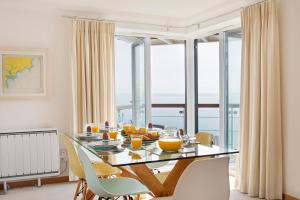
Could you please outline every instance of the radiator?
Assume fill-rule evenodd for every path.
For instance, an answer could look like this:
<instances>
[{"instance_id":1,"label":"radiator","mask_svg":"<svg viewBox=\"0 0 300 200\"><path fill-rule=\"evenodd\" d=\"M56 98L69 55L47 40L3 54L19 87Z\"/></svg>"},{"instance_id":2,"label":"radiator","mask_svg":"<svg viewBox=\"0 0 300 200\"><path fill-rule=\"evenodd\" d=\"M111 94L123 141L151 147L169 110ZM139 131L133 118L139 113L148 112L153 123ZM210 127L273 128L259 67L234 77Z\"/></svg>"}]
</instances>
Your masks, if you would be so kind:
<instances>
[{"instance_id":1,"label":"radiator","mask_svg":"<svg viewBox=\"0 0 300 200\"><path fill-rule=\"evenodd\" d=\"M38 186L41 186L41 177L55 176L59 175L60 162L59 161L59 146L57 129L38 129L40 130L16 131L12 131L0 132L0 182L3 182L5 193L7 190L7 182L11 181L15 181L23 179L38 179Z\"/></svg>"}]
</instances>

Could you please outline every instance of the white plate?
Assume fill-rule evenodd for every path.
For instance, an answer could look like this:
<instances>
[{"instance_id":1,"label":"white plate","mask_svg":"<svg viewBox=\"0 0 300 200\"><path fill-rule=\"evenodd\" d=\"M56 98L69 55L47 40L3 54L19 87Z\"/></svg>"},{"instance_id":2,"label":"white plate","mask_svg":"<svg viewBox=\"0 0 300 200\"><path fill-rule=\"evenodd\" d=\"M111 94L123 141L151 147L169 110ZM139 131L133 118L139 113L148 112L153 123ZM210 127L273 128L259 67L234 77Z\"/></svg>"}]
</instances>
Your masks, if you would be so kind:
<instances>
[{"instance_id":1,"label":"white plate","mask_svg":"<svg viewBox=\"0 0 300 200\"><path fill-rule=\"evenodd\" d=\"M78 134L77 138L79 139L86 140L95 140L100 139L100 134L93 134L95 133L90 134L84 133L80 133L82 134Z\"/></svg>"}]
</instances>

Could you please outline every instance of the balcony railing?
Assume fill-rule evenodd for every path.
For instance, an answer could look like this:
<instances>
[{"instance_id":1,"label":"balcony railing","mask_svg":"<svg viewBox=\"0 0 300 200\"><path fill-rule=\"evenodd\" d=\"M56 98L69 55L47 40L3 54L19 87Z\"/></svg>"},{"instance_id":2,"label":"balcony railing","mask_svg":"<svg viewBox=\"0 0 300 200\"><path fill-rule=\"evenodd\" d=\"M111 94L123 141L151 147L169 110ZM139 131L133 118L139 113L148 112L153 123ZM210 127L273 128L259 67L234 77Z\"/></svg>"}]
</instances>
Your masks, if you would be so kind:
<instances>
[{"instance_id":1,"label":"balcony railing","mask_svg":"<svg viewBox=\"0 0 300 200\"><path fill-rule=\"evenodd\" d=\"M185 118L185 104L152 104L152 122L155 124L164 125L165 127L169 127L184 128ZM199 131L209 132L215 135L218 142L219 130L219 117L220 119L219 110L219 104L198 104L198 127ZM237 136L239 128L239 104L230 104L228 107L228 130L229 134L228 139L228 144L232 147L236 147L237 143ZM123 123L124 122L128 123L132 123L132 105L123 105L117 107L119 123Z\"/></svg>"}]
</instances>

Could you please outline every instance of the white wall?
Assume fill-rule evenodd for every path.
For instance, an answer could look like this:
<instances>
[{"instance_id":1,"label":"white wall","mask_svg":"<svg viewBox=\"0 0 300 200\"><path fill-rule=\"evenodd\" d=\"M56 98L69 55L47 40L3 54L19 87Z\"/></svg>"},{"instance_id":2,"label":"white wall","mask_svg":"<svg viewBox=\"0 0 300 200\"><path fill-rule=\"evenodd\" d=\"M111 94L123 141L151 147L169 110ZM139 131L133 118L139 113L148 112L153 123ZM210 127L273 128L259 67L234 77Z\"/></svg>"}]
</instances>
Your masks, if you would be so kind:
<instances>
[{"instance_id":1,"label":"white wall","mask_svg":"<svg viewBox=\"0 0 300 200\"><path fill-rule=\"evenodd\" d=\"M68 52L70 34L70 23L65 19L61 18L59 14L48 12L28 10L0 7L0 47L42 48L48 49L48 85L47 83L48 94L46 98L16 99L0 99L0 129L26 129L50 127L55 127L61 132L70 132L72 125L72 117L71 113L72 109L71 86L71 76Z\"/></svg>"},{"instance_id":2,"label":"white wall","mask_svg":"<svg viewBox=\"0 0 300 200\"><path fill-rule=\"evenodd\" d=\"M283 131L284 155L283 153L284 163L284 193L300 198L300 124L300 48L300 0L278 0L280 20L281 42L282 64L282 87Z\"/></svg>"}]
</instances>

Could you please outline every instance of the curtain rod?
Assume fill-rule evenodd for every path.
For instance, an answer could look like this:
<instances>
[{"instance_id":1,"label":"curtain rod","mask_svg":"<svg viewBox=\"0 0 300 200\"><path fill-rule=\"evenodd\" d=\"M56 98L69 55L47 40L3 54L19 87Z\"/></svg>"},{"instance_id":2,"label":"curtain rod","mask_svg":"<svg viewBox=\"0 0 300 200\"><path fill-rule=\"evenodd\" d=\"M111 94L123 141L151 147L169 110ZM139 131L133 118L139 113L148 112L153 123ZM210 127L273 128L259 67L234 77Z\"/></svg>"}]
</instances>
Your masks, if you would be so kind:
<instances>
[{"instance_id":1,"label":"curtain rod","mask_svg":"<svg viewBox=\"0 0 300 200\"><path fill-rule=\"evenodd\" d=\"M137 22L131 21L113 20L106 19L100 18L92 18L77 16L70 16L64 15L61 17L66 18L72 19L85 20L98 21L116 23L124 23L140 25L153 26L159 27L166 28L167 32L170 28L179 29L184 29L189 28L194 26L198 26L199 29L201 25L202 24L211 21L215 19L235 13L245 8L254 6L258 4L261 4L266 2L270 2L272 0L263 0L258 2L230 11L231 12L227 12L202 21L188 25L184 26L183 26L163 25L147 23Z\"/></svg>"}]
</instances>

